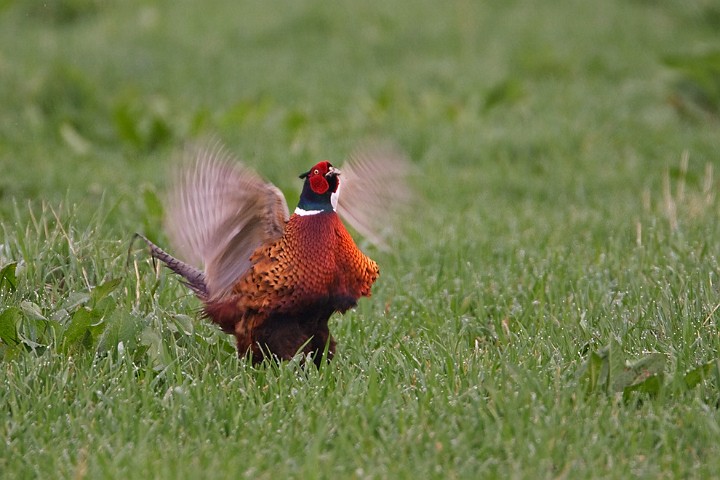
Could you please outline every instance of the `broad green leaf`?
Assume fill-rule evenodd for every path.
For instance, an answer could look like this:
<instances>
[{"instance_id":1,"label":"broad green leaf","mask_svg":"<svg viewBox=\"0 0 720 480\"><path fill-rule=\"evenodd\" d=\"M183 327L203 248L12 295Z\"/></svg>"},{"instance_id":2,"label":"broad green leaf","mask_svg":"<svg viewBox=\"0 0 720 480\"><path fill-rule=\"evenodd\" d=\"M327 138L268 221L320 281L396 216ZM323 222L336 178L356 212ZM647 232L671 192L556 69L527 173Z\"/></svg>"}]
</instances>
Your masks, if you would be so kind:
<instances>
[{"instance_id":1,"label":"broad green leaf","mask_svg":"<svg viewBox=\"0 0 720 480\"><path fill-rule=\"evenodd\" d=\"M194 324L192 319L187 315L182 314L178 314L173 316L173 320L178 329L182 331L186 335L191 335L194 331Z\"/></svg>"},{"instance_id":2,"label":"broad green leaf","mask_svg":"<svg viewBox=\"0 0 720 480\"><path fill-rule=\"evenodd\" d=\"M117 338L118 342L122 342L128 344L135 341L140 328L140 324L137 318L127 314L119 315L118 321L119 323L117 331Z\"/></svg>"},{"instance_id":3,"label":"broad green leaf","mask_svg":"<svg viewBox=\"0 0 720 480\"><path fill-rule=\"evenodd\" d=\"M625 391L628 387L645 382L651 377L662 373L665 368L666 358L664 354L660 353L652 353L640 359L627 363L623 369L616 372L613 382L613 391L617 392L621 391Z\"/></svg>"},{"instance_id":4,"label":"broad green leaf","mask_svg":"<svg viewBox=\"0 0 720 480\"><path fill-rule=\"evenodd\" d=\"M64 323L70 318L70 314L66 309L62 308L61 308L57 310L50 316L50 320L53 321L57 322Z\"/></svg>"},{"instance_id":5,"label":"broad green leaf","mask_svg":"<svg viewBox=\"0 0 720 480\"><path fill-rule=\"evenodd\" d=\"M71 312L77 309L80 305L84 305L86 303L90 300L90 294L86 292L71 292L68 296L61 308Z\"/></svg>"},{"instance_id":6,"label":"broad green leaf","mask_svg":"<svg viewBox=\"0 0 720 480\"><path fill-rule=\"evenodd\" d=\"M20 308L26 317L31 320L40 321L47 321L47 318L43 315L41 310L39 306L32 302L28 301L24 301L20 303Z\"/></svg>"},{"instance_id":7,"label":"broad green leaf","mask_svg":"<svg viewBox=\"0 0 720 480\"><path fill-rule=\"evenodd\" d=\"M92 290L90 294L94 305L101 300L106 297L119 286L122 280L121 278L113 278L97 286Z\"/></svg>"},{"instance_id":8,"label":"broad green leaf","mask_svg":"<svg viewBox=\"0 0 720 480\"><path fill-rule=\"evenodd\" d=\"M108 296L103 298L97 302L93 304L92 309L97 315L102 316L106 315L110 312L115 310L117 306L117 302L112 297Z\"/></svg>"},{"instance_id":9,"label":"broad green leaf","mask_svg":"<svg viewBox=\"0 0 720 480\"><path fill-rule=\"evenodd\" d=\"M683 378L684 382L684 386L689 390L694 388L705 379L712 374L713 370L717 368L716 359L696 367L685 374Z\"/></svg>"},{"instance_id":10,"label":"broad green leaf","mask_svg":"<svg viewBox=\"0 0 720 480\"><path fill-rule=\"evenodd\" d=\"M580 371L579 378L580 382L584 384L588 393L600 390L611 393L640 390L650 392L654 390L657 382L658 388L661 384L666 363L666 356L661 353L651 353L640 359L626 362L620 344L612 340L608 345L597 352L590 352L586 361ZM658 378L650 380L652 376ZM630 388L641 384L636 388Z\"/></svg>"},{"instance_id":11,"label":"broad green leaf","mask_svg":"<svg viewBox=\"0 0 720 480\"><path fill-rule=\"evenodd\" d=\"M16 274L17 262L12 262L7 264L0 269L0 289L6 289L11 292L15 291L17 287L17 279Z\"/></svg>"},{"instance_id":12,"label":"broad green leaf","mask_svg":"<svg viewBox=\"0 0 720 480\"><path fill-rule=\"evenodd\" d=\"M17 344L19 340L17 332L17 327L22 315L21 311L16 307L9 307L0 314L0 340L7 344Z\"/></svg>"},{"instance_id":13,"label":"broad green leaf","mask_svg":"<svg viewBox=\"0 0 720 480\"><path fill-rule=\"evenodd\" d=\"M81 340L80 343L85 349L88 349L92 348L93 344L93 335L90 329L87 329L83 335Z\"/></svg>"},{"instance_id":14,"label":"broad green leaf","mask_svg":"<svg viewBox=\"0 0 720 480\"><path fill-rule=\"evenodd\" d=\"M47 327L52 331L53 338L59 341L63 336L65 330L64 323L51 319L46 322Z\"/></svg>"},{"instance_id":15,"label":"broad green leaf","mask_svg":"<svg viewBox=\"0 0 720 480\"><path fill-rule=\"evenodd\" d=\"M641 381L628 386L623 389L623 399L628 400L633 392L645 393L651 395L658 395L663 385L664 375L663 373L658 373L648 377Z\"/></svg>"},{"instance_id":16,"label":"broad green leaf","mask_svg":"<svg viewBox=\"0 0 720 480\"><path fill-rule=\"evenodd\" d=\"M581 370L580 378L580 382L585 384L585 391L588 393L594 392L603 382L601 382L601 373L603 370L603 366L606 361L602 356L595 352L590 352L586 361Z\"/></svg>"},{"instance_id":17,"label":"broad green leaf","mask_svg":"<svg viewBox=\"0 0 720 480\"><path fill-rule=\"evenodd\" d=\"M105 328L100 337L98 344L98 351L102 352L106 351L113 350L121 343L127 348L135 348L140 328L140 323L137 318L121 310L115 310L113 313L106 317L104 322Z\"/></svg>"},{"instance_id":18,"label":"broad green leaf","mask_svg":"<svg viewBox=\"0 0 720 480\"><path fill-rule=\"evenodd\" d=\"M65 331L63 337L63 341L67 344L71 344L83 338L86 333L97 318L95 312L85 307L82 307L75 312L72 316L70 322Z\"/></svg>"},{"instance_id":19,"label":"broad green leaf","mask_svg":"<svg viewBox=\"0 0 720 480\"><path fill-rule=\"evenodd\" d=\"M142 331L140 340L142 344L147 346L153 348L159 349L162 343L162 339L160 335L156 331L150 327L147 327Z\"/></svg>"},{"instance_id":20,"label":"broad green leaf","mask_svg":"<svg viewBox=\"0 0 720 480\"><path fill-rule=\"evenodd\" d=\"M626 366L625 361L625 356L620 344L613 339L606 348L608 373L607 382L604 387L608 393L619 392L627 385L627 380L625 377L625 370Z\"/></svg>"},{"instance_id":21,"label":"broad green leaf","mask_svg":"<svg viewBox=\"0 0 720 480\"><path fill-rule=\"evenodd\" d=\"M604 391L607 390L609 367L609 345L597 351L591 351L588 355L587 359L582 371L583 378L586 383L586 392L591 393L600 390Z\"/></svg>"},{"instance_id":22,"label":"broad green leaf","mask_svg":"<svg viewBox=\"0 0 720 480\"><path fill-rule=\"evenodd\" d=\"M628 363L628 368L636 372L638 376L636 378L637 381L642 381L652 375L658 374L664 371L667 363L667 358L665 354L659 352L655 352L649 354L642 358Z\"/></svg>"},{"instance_id":23,"label":"broad green leaf","mask_svg":"<svg viewBox=\"0 0 720 480\"><path fill-rule=\"evenodd\" d=\"M169 364L171 360L167 352L164 347L160 334L150 327L146 327L141 334L141 344L148 347L147 354L152 361L155 369L163 368Z\"/></svg>"},{"instance_id":24,"label":"broad green leaf","mask_svg":"<svg viewBox=\"0 0 720 480\"><path fill-rule=\"evenodd\" d=\"M101 315L95 310L92 311L97 316L97 320L91 324L89 330L94 338L96 338L104 332L108 325L105 315Z\"/></svg>"},{"instance_id":25,"label":"broad green leaf","mask_svg":"<svg viewBox=\"0 0 720 480\"><path fill-rule=\"evenodd\" d=\"M24 349L22 343L20 343L13 345L4 344L0 343L0 359L7 361L16 359L20 357L23 353Z\"/></svg>"}]
</instances>

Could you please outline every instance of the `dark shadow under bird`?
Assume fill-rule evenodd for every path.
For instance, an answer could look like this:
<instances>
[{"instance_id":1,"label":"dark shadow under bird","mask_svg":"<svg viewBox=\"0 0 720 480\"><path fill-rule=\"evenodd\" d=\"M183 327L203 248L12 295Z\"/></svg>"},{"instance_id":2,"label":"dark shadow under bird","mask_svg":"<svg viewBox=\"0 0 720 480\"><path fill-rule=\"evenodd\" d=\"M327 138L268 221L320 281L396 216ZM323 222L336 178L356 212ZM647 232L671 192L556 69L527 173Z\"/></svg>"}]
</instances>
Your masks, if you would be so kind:
<instances>
[{"instance_id":1,"label":"dark shadow under bird","mask_svg":"<svg viewBox=\"0 0 720 480\"><path fill-rule=\"evenodd\" d=\"M325 351L329 360L334 356L336 344L329 331L328 320L334 312L342 313L355 306L359 298L371 296L371 288L379 275L378 265L359 250L340 219L339 215L373 243L383 247L391 213L409 200L409 191L405 182L409 164L403 155L392 149L377 147L357 152L340 171L327 161L319 162L300 176L304 183L297 208L291 216L281 191L238 162L233 162L220 148L195 150L191 161L181 167L168 199L166 226L167 233L182 260L174 257L141 235L150 248L152 256L177 273L202 302L204 314L224 331L235 336L239 355L250 355L254 364L269 356L289 360L299 353L310 355L319 367Z\"/></svg>"}]
</instances>

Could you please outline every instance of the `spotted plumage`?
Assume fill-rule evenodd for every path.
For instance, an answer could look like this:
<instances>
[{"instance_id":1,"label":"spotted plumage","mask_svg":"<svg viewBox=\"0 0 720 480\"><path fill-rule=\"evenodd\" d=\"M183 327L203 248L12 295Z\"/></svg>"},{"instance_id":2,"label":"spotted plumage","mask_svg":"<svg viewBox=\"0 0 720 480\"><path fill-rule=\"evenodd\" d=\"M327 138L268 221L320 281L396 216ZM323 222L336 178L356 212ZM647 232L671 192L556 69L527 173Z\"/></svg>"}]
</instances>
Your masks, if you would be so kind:
<instances>
[{"instance_id":1,"label":"spotted plumage","mask_svg":"<svg viewBox=\"0 0 720 480\"><path fill-rule=\"evenodd\" d=\"M354 156L342 172L328 162L320 162L299 177L305 181L298 205L291 217L281 192L217 149L194 151L194 162L182 167L169 197L167 231L180 256L188 262L175 258L146 239L152 254L181 276L203 303L204 313L225 332L235 335L240 356L250 353L256 363L269 355L286 360L298 353L310 354L319 366L324 351L330 359L335 353L335 343L329 331L328 320L334 312L342 313L355 306L360 297L368 297L380 271L377 264L360 251L338 216L338 212L353 212L345 218L377 245L384 245L383 232L390 205L401 205L409 198L404 179L408 164L403 156L386 148L369 150ZM202 271L189 263L204 266Z\"/></svg>"}]
</instances>

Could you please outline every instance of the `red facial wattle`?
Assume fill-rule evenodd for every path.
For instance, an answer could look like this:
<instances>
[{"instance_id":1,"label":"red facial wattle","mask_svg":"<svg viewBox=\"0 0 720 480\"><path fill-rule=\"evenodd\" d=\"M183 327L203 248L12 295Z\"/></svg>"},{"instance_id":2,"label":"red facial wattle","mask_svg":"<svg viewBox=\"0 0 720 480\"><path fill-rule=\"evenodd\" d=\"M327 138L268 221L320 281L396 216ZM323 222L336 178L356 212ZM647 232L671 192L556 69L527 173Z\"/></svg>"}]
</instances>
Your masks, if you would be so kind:
<instances>
[{"instance_id":1,"label":"red facial wattle","mask_svg":"<svg viewBox=\"0 0 720 480\"><path fill-rule=\"evenodd\" d=\"M324 161L315 165L309 172L309 178L310 186L313 192L320 195L326 193L329 188L329 184L325 177L329 170L330 166L329 162Z\"/></svg>"},{"instance_id":2,"label":"red facial wattle","mask_svg":"<svg viewBox=\"0 0 720 480\"><path fill-rule=\"evenodd\" d=\"M325 193L328 189L329 185L327 181L323 175L314 175L309 178L311 188L314 193L321 195Z\"/></svg>"}]
</instances>

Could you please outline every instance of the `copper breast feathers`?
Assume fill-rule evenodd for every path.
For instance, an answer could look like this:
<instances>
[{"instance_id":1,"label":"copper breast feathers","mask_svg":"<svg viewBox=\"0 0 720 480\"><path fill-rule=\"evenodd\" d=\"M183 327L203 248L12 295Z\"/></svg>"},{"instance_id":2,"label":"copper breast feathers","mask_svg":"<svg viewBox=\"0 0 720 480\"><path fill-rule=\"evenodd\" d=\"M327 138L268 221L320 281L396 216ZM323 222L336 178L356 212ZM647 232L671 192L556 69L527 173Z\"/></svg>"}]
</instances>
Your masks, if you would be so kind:
<instances>
[{"instance_id":1,"label":"copper breast feathers","mask_svg":"<svg viewBox=\"0 0 720 480\"><path fill-rule=\"evenodd\" d=\"M283 236L271 244L258 248L251 258L252 267L232 291L238 298L238 307L264 313L289 313L318 304L338 304L336 310L343 311L352 306L362 296L370 296L370 288L379 275L378 265L358 249L335 212L325 212L308 216L293 215L289 220Z\"/></svg>"}]
</instances>

